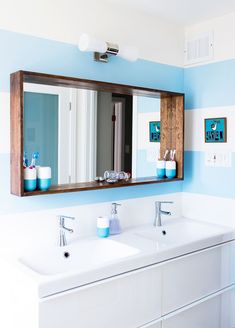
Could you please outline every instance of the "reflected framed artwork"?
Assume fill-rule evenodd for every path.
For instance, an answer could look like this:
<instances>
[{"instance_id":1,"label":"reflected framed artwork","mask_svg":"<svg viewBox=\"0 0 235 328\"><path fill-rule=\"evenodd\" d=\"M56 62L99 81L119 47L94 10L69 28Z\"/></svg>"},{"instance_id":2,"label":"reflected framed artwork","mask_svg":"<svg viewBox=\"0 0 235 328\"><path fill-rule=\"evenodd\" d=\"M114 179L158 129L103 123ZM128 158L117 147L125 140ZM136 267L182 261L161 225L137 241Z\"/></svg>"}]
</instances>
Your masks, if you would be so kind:
<instances>
[{"instance_id":1,"label":"reflected framed artwork","mask_svg":"<svg viewBox=\"0 0 235 328\"><path fill-rule=\"evenodd\" d=\"M153 121L149 122L149 141L152 142L160 142L160 128L161 122L159 121Z\"/></svg>"}]
</instances>

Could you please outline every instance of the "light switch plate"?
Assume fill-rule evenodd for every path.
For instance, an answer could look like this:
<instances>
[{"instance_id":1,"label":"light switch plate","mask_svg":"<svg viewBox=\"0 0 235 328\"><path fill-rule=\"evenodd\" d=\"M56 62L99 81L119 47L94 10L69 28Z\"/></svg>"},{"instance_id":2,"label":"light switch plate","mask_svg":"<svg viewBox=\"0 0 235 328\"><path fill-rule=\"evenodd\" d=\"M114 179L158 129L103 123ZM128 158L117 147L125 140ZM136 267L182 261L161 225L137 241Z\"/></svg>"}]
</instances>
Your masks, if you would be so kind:
<instances>
[{"instance_id":1,"label":"light switch plate","mask_svg":"<svg viewBox=\"0 0 235 328\"><path fill-rule=\"evenodd\" d=\"M231 167L232 165L232 153L229 151L222 151L224 152L218 151L211 151L205 153L205 165L211 167Z\"/></svg>"}]
</instances>

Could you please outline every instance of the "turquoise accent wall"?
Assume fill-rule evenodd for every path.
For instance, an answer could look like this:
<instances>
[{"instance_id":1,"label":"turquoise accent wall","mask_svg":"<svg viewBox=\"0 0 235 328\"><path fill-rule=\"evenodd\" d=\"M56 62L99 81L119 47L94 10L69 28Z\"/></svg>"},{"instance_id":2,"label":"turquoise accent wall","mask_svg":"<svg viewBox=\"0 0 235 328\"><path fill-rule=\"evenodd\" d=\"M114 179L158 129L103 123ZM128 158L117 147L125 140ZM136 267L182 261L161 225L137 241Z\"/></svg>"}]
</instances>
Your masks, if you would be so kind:
<instances>
[{"instance_id":1,"label":"turquoise accent wall","mask_svg":"<svg viewBox=\"0 0 235 328\"><path fill-rule=\"evenodd\" d=\"M165 90L183 92L183 68L161 64L144 60L139 60L135 62L129 62L124 60L119 57L112 57L108 64L100 63L93 61L93 53L81 53L76 45L44 39L2 30L0 30L0 41L2 45L0 53L0 68L1 76L0 91L9 91L9 73L19 70L26 70L84 78L109 82L127 84Z\"/></svg>"},{"instance_id":2,"label":"turquoise accent wall","mask_svg":"<svg viewBox=\"0 0 235 328\"><path fill-rule=\"evenodd\" d=\"M160 99L156 98L147 97L139 96L138 99L138 113L147 113L156 112L160 112Z\"/></svg>"},{"instance_id":3,"label":"turquoise accent wall","mask_svg":"<svg viewBox=\"0 0 235 328\"><path fill-rule=\"evenodd\" d=\"M202 194L220 197L227 198L235 198L235 190L233 182L235 181L235 166L227 168L219 167L206 167L205 165L204 152L198 151L185 151L185 179L183 183L183 191L186 192ZM232 163L235 163L235 153L232 153Z\"/></svg>"},{"instance_id":4,"label":"turquoise accent wall","mask_svg":"<svg viewBox=\"0 0 235 328\"><path fill-rule=\"evenodd\" d=\"M194 109L211 107L224 106L229 106L235 104L235 94L234 90L235 80L235 59L234 59L188 68L184 70L184 91L186 96L185 101L186 101L185 108L190 110Z\"/></svg>"},{"instance_id":5,"label":"turquoise accent wall","mask_svg":"<svg viewBox=\"0 0 235 328\"><path fill-rule=\"evenodd\" d=\"M0 41L2 45L0 53L0 91L10 92L10 73L19 70L28 70L54 74L72 76L117 83L128 84L172 91L183 92L183 85L184 77L182 68L166 65L144 60L139 60L133 63L115 57L111 58L108 64L94 62L90 53L81 53L75 45L30 36L2 30L0 30ZM9 154L0 154L0 159L1 167L5 169L0 170L0 180L1 182L0 193L1 204L0 209L0 213L12 213L22 211L42 210L49 208L72 206L97 202L103 202L177 192L181 191L182 187L181 182L176 183L158 184L129 187L127 188L116 188L109 190L90 191L57 195L50 195L37 197L19 198L10 194L10 177L9 173L10 159Z\"/></svg>"},{"instance_id":6,"label":"turquoise accent wall","mask_svg":"<svg viewBox=\"0 0 235 328\"><path fill-rule=\"evenodd\" d=\"M24 92L24 149L27 153L29 161L31 161L32 152L39 152L39 158L37 161L36 165L45 166L50 166L52 171L52 184L58 184L58 133L59 107L58 95L29 92Z\"/></svg>"}]
</instances>

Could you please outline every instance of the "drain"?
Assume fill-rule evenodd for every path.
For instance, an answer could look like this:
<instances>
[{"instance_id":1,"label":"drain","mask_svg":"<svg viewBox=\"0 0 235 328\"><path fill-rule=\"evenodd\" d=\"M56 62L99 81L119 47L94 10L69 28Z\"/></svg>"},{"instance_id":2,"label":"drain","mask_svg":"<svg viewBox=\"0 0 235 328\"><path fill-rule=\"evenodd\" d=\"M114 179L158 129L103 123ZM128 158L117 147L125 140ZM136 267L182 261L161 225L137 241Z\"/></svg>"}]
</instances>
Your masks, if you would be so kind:
<instances>
[{"instance_id":1,"label":"drain","mask_svg":"<svg viewBox=\"0 0 235 328\"><path fill-rule=\"evenodd\" d=\"M64 256L65 258L69 258L70 257L70 253L68 252L64 252Z\"/></svg>"},{"instance_id":2,"label":"drain","mask_svg":"<svg viewBox=\"0 0 235 328\"><path fill-rule=\"evenodd\" d=\"M162 230L162 234L165 235L166 235L166 231L164 230Z\"/></svg>"}]
</instances>

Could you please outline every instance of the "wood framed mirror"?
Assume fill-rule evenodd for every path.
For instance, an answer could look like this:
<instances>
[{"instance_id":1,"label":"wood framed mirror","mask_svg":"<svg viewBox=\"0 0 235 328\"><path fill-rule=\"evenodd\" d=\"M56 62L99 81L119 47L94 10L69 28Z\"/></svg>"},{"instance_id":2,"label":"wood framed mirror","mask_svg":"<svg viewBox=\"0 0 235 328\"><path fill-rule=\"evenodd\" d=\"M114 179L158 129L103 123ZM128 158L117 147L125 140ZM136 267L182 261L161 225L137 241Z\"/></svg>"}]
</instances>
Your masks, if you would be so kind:
<instances>
[{"instance_id":1,"label":"wood framed mirror","mask_svg":"<svg viewBox=\"0 0 235 328\"><path fill-rule=\"evenodd\" d=\"M11 74L11 193L18 196L28 196L107 188L122 187L144 184L169 182L183 180L184 162L184 94L141 87L117 84L25 71L19 71ZM40 155L38 165L52 167L52 186L47 190L24 191L24 179L23 156L25 151L31 156L32 151L38 151ZM176 149L175 158L177 165L177 173L175 178L156 178L156 159L162 157L167 149ZM113 183L95 181L95 176L102 176L108 170L131 172L131 178ZM160 138L151 133L151 126L156 128L159 123L160 129Z\"/></svg>"}]
</instances>

